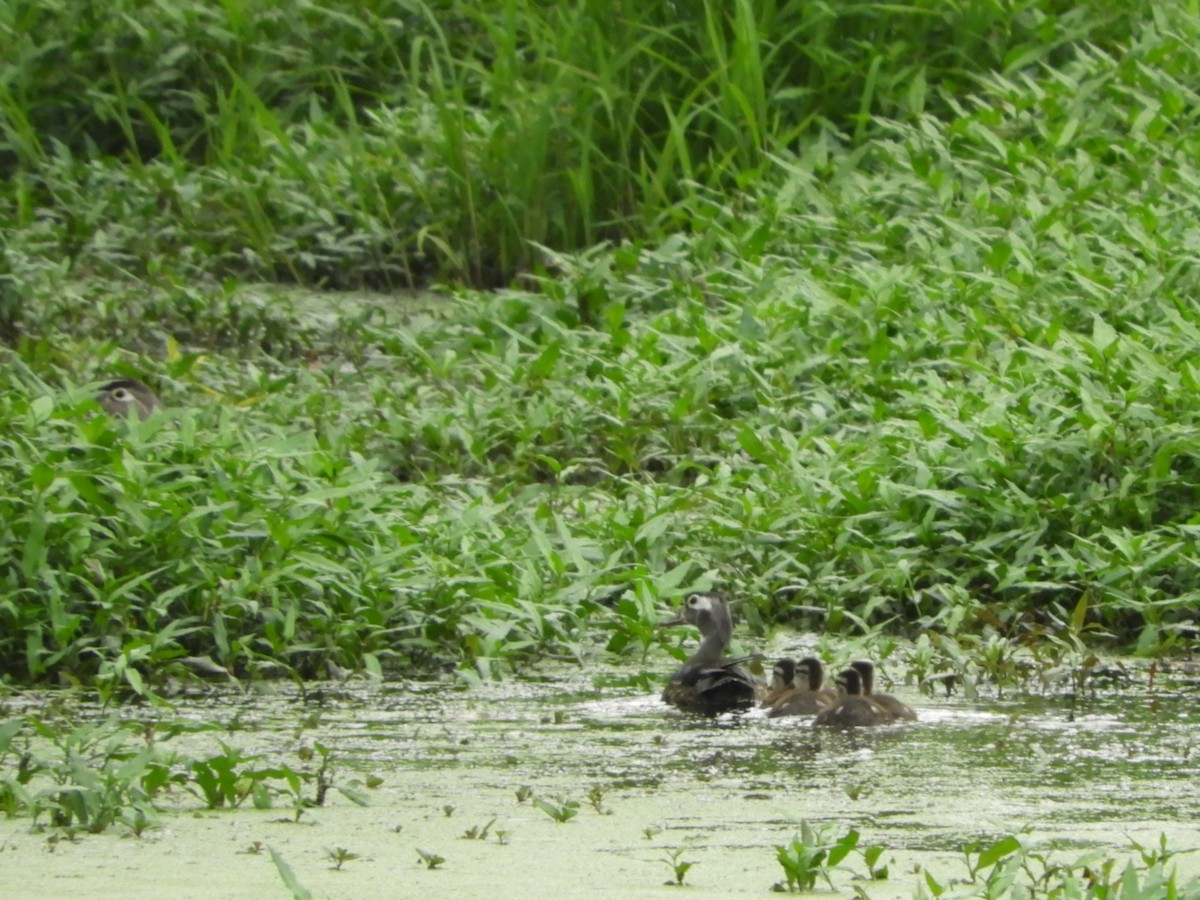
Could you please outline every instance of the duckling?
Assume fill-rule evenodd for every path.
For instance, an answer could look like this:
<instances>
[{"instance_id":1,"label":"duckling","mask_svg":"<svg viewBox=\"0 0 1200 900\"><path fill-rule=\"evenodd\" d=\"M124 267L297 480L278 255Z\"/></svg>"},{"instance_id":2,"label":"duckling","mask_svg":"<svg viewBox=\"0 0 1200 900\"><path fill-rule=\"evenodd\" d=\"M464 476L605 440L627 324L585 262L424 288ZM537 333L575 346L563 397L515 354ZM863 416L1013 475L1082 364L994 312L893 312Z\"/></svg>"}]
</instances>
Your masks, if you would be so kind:
<instances>
[{"instance_id":1,"label":"duckling","mask_svg":"<svg viewBox=\"0 0 1200 900\"><path fill-rule=\"evenodd\" d=\"M155 393L144 383L136 379L119 379L107 383L101 387L95 398L102 408L110 415L116 418L124 418L135 414L140 420L144 420L161 407L161 403Z\"/></svg>"},{"instance_id":2,"label":"duckling","mask_svg":"<svg viewBox=\"0 0 1200 900\"><path fill-rule=\"evenodd\" d=\"M852 727L882 725L893 721L893 715L861 694L862 686L860 673L853 667L840 672L836 680L838 685L845 693L838 702L818 713L813 726L844 727Z\"/></svg>"},{"instance_id":3,"label":"duckling","mask_svg":"<svg viewBox=\"0 0 1200 900\"><path fill-rule=\"evenodd\" d=\"M765 708L772 708L797 690L795 682L796 668L796 660L789 658L782 658L776 662L773 668L772 677L766 696L760 705Z\"/></svg>"},{"instance_id":4,"label":"duckling","mask_svg":"<svg viewBox=\"0 0 1200 900\"><path fill-rule=\"evenodd\" d=\"M865 660L857 660L850 665L860 673L863 694L898 719L917 721L917 713L909 706L893 696L886 694L879 694L874 691L875 668L872 662Z\"/></svg>"},{"instance_id":5,"label":"duckling","mask_svg":"<svg viewBox=\"0 0 1200 900\"><path fill-rule=\"evenodd\" d=\"M824 671L822 664L817 658L809 656L794 665L794 679L796 687L792 692L776 701L768 715L774 717L815 714L833 705L839 700L835 693L823 687Z\"/></svg>"},{"instance_id":6,"label":"duckling","mask_svg":"<svg viewBox=\"0 0 1200 900\"><path fill-rule=\"evenodd\" d=\"M723 660L722 656L732 637L732 620L726 599L722 595L711 592L694 592L685 598L680 616L662 625L692 624L700 630L702 638L699 648L671 677L662 694L664 701L684 711L714 715L726 711L752 708L765 694L764 688L741 664L745 658Z\"/></svg>"}]
</instances>

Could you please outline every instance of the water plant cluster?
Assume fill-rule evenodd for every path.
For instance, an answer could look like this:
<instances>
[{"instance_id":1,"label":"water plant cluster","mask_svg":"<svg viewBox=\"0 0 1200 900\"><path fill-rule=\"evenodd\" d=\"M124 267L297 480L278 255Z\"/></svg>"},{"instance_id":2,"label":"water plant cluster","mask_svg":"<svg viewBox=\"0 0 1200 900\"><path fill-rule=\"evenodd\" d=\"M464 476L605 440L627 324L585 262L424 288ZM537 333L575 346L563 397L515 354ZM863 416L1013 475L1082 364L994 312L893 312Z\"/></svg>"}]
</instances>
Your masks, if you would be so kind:
<instances>
[{"instance_id":1,"label":"water plant cluster","mask_svg":"<svg viewBox=\"0 0 1200 900\"><path fill-rule=\"evenodd\" d=\"M39 2L4 7L3 31L22 36L0 82L3 251L0 285L0 663L5 678L152 694L186 680L445 670L485 679L544 657L584 658L597 640L612 653L642 654L659 642L659 611L686 587L729 587L753 630L789 623L836 633L922 635L922 651L983 679L1022 658L1053 667L1049 646L1083 663L1098 645L1157 655L1195 642L1198 452L1195 236L1197 17L1187 4L935 4L849 12L809 3L654 5L613 17L589 5L362 4L356 17L311 4L300 16L264 0L256 17L209 5L80 4L69 17ZM318 316L295 295L245 286L247 276L319 285L398 284L437 272L509 290L434 296L416 309L388 295L335 299ZM93 385L117 374L146 378L168 409L142 423L110 420L89 400Z\"/></svg>"},{"instance_id":2,"label":"water plant cluster","mask_svg":"<svg viewBox=\"0 0 1200 900\"><path fill-rule=\"evenodd\" d=\"M330 786L357 805L366 805L365 789L378 785L378 779L352 779L343 785L333 785L332 751L319 743L300 752L295 765L266 763L260 754L249 755L219 739L220 752L203 757L176 752L170 740L184 733L218 729L216 725L157 725L109 717L74 724L30 715L0 721L0 810L8 817L29 816L35 829L51 829L54 840L87 833L98 834L118 825L137 836L159 825L162 806L177 804L179 794L189 793L209 809L236 808L248 802L259 809L288 805L296 821L310 808L323 805Z\"/></svg>"}]
</instances>

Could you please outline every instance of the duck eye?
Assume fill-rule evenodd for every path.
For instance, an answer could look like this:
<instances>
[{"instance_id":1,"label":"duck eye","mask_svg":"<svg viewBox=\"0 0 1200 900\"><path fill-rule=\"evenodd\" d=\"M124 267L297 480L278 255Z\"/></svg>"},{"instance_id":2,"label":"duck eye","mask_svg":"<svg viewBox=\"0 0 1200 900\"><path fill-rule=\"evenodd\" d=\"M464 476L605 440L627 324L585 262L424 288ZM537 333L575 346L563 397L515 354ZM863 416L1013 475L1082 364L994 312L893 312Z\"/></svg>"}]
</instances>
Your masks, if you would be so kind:
<instances>
[{"instance_id":1,"label":"duck eye","mask_svg":"<svg viewBox=\"0 0 1200 900\"><path fill-rule=\"evenodd\" d=\"M698 594L692 594L687 597L686 601L689 606L696 606L699 602L700 599Z\"/></svg>"},{"instance_id":2,"label":"duck eye","mask_svg":"<svg viewBox=\"0 0 1200 900\"><path fill-rule=\"evenodd\" d=\"M116 400L120 402L130 402L133 398L130 392L124 388L118 388L113 390L111 396Z\"/></svg>"}]
</instances>

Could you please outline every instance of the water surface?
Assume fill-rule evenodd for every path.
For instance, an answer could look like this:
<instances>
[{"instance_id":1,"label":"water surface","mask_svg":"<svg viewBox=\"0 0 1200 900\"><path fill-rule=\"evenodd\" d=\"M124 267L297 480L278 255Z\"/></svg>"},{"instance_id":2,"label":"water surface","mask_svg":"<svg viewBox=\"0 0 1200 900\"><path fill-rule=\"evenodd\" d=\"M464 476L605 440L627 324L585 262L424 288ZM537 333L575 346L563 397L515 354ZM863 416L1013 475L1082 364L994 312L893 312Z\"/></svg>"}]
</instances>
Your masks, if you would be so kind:
<instances>
[{"instance_id":1,"label":"water surface","mask_svg":"<svg viewBox=\"0 0 1200 900\"><path fill-rule=\"evenodd\" d=\"M762 894L783 877L773 846L789 841L802 820L860 830L863 845L883 844L891 863L888 882L866 881L862 857L853 854L833 880L839 894L851 896L856 886L872 897L912 896L918 865L944 880L966 876L959 846L1018 832L1076 855L1091 847L1127 856L1131 839L1153 846L1164 831L1175 849L1200 848L1200 764L1196 761L1197 709L1194 685L1160 681L1152 692L1139 681L1075 698L1057 694L971 701L895 691L920 710L920 722L846 733L812 728L808 719L770 720L758 713L703 719L675 713L642 687L596 687L595 677L570 668L533 680L462 689L447 684L355 682L310 687L303 698L289 685L180 700L174 716L229 726L232 730L182 735L170 741L186 757L212 756L226 743L300 770L299 749L318 741L333 750L341 783L375 774L384 780L363 809L331 791L328 805L290 823L287 810L209 811L185 793L163 815L163 828L138 839L111 832L50 845L45 834L30 834L28 819L0 821L0 897L288 896L268 855L246 851L269 844L284 856L301 882L319 897L675 896L665 858L675 849L696 866L687 874L688 897ZM564 825L515 795L523 785L553 802L578 801L581 812ZM45 695L24 695L9 701L9 714L45 705ZM325 849L342 847L360 856L333 872ZM418 849L446 857L432 872L419 862ZM463 832L493 821L487 841L466 839ZM122 715L141 718L163 714L126 707ZM1181 872L1195 872L1195 855L1180 857ZM609 684L623 680L611 672L601 676ZM598 788L599 811L587 798Z\"/></svg>"}]
</instances>

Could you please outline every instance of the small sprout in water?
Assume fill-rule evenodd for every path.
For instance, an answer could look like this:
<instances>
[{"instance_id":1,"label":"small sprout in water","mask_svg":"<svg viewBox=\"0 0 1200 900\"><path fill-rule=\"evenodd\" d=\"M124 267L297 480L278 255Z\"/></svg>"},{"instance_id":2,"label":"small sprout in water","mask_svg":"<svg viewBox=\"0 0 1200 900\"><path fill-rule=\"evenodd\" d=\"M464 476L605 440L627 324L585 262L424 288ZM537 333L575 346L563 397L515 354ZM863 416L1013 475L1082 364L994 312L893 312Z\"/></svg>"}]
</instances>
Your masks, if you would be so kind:
<instances>
[{"instance_id":1,"label":"small sprout in water","mask_svg":"<svg viewBox=\"0 0 1200 900\"><path fill-rule=\"evenodd\" d=\"M403 832L404 828L404 824L398 824L393 827L393 832L399 834Z\"/></svg>"},{"instance_id":2,"label":"small sprout in water","mask_svg":"<svg viewBox=\"0 0 1200 900\"><path fill-rule=\"evenodd\" d=\"M262 853L266 849L264 844L260 841L254 841L242 852L251 855L257 855Z\"/></svg>"},{"instance_id":3,"label":"small sprout in water","mask_svg":"<svg viewBox=\"0 0 1200 900\"><path fill-rule=\"evenodd\" d=\"M445 858L437 854L417 848L417 852L421 861L425 864L428 870L433 870L438 868L446 861Z\"/></svg>"},{"instance_id":4,"label":"small sprout in water","mask_svg":"<svg viewBox=\"0 0 1200 900\"><path fill-rule=\"evenodd\" d=\"M865 848L862 852L868 869L871 880L886 880L889 874L887 863L880 864L880 859L885 851L885 847L881 845L876 845Z\"/></svg>"},{"instance_id":5,"label":"small sprout in water","mask_svg":"<svg viewBox=\"0 0 1200 900\"><path fill-rule=\"evenodd\" d=\"M603 807L603 792L601 788L597 786L592 788L587 795L587 799L597 813L604 815L611 815L613 810Z\"/></svg>"},{"instance_id":6,"label":"small sprout in water","mask_svg":"<svg viewBox=\"0 0 1200 900\"><path fill-rule=\"evenodd\" d=\"M485 826L473 826L465 830L463 837L467 839L478 840L486 840L492 826L496 820L495 816Z\"/></svg>"},{"instance_id":7,"label":"small sprout in water","mask_svg":"<svg viewBox=\"0 0 1200 900\"><path fill-rule=\"evenodd\" d=\"M667 742L666 736L660 734L653 737L652 741L656 746L661 747L665 746Z\"/></svg>"},{"instance_id":8,"label":"small sprout in water","mask_svg":"<svg viewBox=\"0 0 1200 900\"><path fill-rule=\"evenodd\" d=\"M940 897L945 891L947 887L936 880L932 874L926 869L919 867L924 880L934 898Z\"/></svg>"},{"instance_id":9,"label":"small sprout in water","mask_svg":"<svg viewBox=\"0 0 1200 900\"><path fill-rule=\"evenodd\" d=\"M445 804L442 808L445 817L451 817L456 808L456 806L452 804Z\"/></svg>"},{"instance_id":10,"label":"small sprout in water","mask_svg":"<svg viewBox=\"0 0 1200 900\"><path fill-rule=\"evenodd\" d=\"M1135 840L1130 839L1132 846L1138 853L1147 867L1166 864L1178 852L1196 852L1192 850L1178 851L1169 847L1166 832L1159 834L1159 848L1155 849L1151 846L1144 846Z\"/></svg>"},{"instance_id":11,"label":"small sprout in water","mask_svg":"<svg viewBox=\"0 0 1200 900\"><path fill-rule=\"evenodd\" d=\"M523 803L531 799L533 795L533 789L529 786L525 785L519 787L516 791L516 796L518 803Z\"/></svg>"},{"instance_id":12,"label":"small sprout in water","mask_svg":"<svg viewBox=\"0 0 1200 900\"><path fill-rule=\"evenodd\" d=\"M539 808L557 822L566 823L579 812L579 804L575 801L567 801L556 803L539 798L535 798L533 802Z\"/></svg>"},{"instance_id":13,"label":"small sprout in water","mask_svg":"<svg viewBox=\"0 0 1200 900\"><path fill-rule=\"evenodd\" d=\"M148 813L141 806L135 806L121 812L120 821L129 828L134 837L140 838L147 829L156 825L153 813Z\"/></svg>"},{"instance_id":14,"label":"small sprout in water","mask_svg":"<svg viewBox=\"0 0 1200 900\"><path fill-rule=\"evenodd\" d=\"M868 796L872 793L871 787L864 783L845 785L843 789L848 798L855 801Z\"/></svg>"},{"instance_id":15,"label":"small sprout in water","mask_svg":"<svg viewBox=\"0 0 1200 900\"><path fill-rule=\"evenodd\" d=\"M678 848L673 850L664 850L664 857L663 862L672 870L674 881L669 880L664 884L675 886L683 886L686 874L695 863L688 861L681 860L681 856L685 853L687 848Z\"/></svg>"},{"instance_id":16,"label":"small sprout in water","mask_svg":"<svg viewBox=\"0 0 1200 900\"><path fill-rule=\"evenodd\" d=\"M663 828L659 826L654 825L646 827L643 831L643 834L646 840L650 840L662 832Z\"/></svg>"},{"instance_id":17,"label":"small sprout in water","mask_svg":"<svg viewBox=\"0 0 1200 900\"><path fill-rule=\"evenodd\" d=\"M365 780L365 783L368 788L373 789L380 787L384 783L382 778L376 775L368 775Z\"/></svg>"},{"instance_id":18,"label":"small sprout in water","mask_svg":"<svg viewBox=\"0 0 1200 900\"><path fill-rule=\"evenodd\" d=\"M503 829L498 829L495 833L497 840L500 845L507 845L511 832Z\"/></svg>"},{"instance_id":19,"label":"small sprout in water","mask_svg":"<svg viewBox=\"0 0 1200 900\"><path fill-rule=\"evenodd\" d=\"M993 867L1002 860L1021 850L1020 840L1015 835L1008 835L988 846L978 840L964 844L959 848L963 855L971 883L975 883L983 871Z\"/></svg>"},{"instance_id":20,"label":"small sprout in water","mask_svg":"<svg viewBox=\"0 0 1200 900\"><path fill-rule=\"evenodd\" d=\"M835 826L831 824L819 827L815 827L802 820L800 833L793 836L789 845L775 845L777 860L784 872L785 881L776 883L771 889L776 892L812 891L818 878L822 878L832 887L830 873L857 845L859 834L853 828L840 838L835 837Z\"/></svg>"},{"instance_id":21,"label":"small sprout in water","mask_svg":"<svg viewBox=\"0 0 1200 900\"><path fill-rule=\"evenodd\" d=\"M345 862L352 861L359 858L358 854L351 852L345 848L338 847L333 849L327 848L325 851L327 858L333 862L333 869L340 872Z\"/></svg>"}]
</instances>

